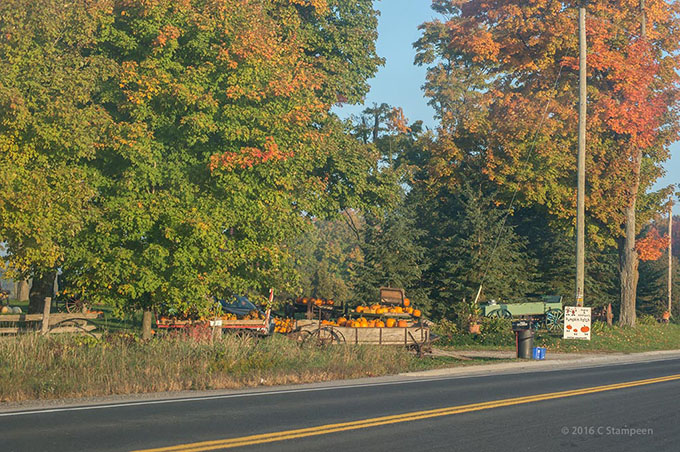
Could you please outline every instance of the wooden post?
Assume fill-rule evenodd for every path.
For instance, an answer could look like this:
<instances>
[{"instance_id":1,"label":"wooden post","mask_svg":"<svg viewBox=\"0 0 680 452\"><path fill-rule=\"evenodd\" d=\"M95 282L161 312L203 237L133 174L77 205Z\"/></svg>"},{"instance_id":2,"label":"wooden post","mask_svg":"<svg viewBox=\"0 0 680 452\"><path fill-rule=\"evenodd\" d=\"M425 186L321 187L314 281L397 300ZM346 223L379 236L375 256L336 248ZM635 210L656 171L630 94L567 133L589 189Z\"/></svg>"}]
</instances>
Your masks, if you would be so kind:
<instances>
[{"instance_id":1,"label":"wooden post","mask_svg":"<svg viewBox=\"0 0 680 452\"><path fill-rule=\"evenodd\" d=\"M152 336L152 331L151 327L152 319L152 312L146 308L143 312L142 329L142 340L150 340Z\"/></svg>"},{"instance_id":2,"label":"wooden post","mask_svg":"<svg viewBox=\"0 0 680 452\"><path fill-rule=\"evenodd\" d=\"M582 0L579 6L579 19L578 23L579 35L579 101L578 124L578 147L577 170L577 233L576 256L576 306L584 306L585 256L585 181L586 147L587 81L586 60L587 56L586 39L586 0Z\"/></svg>"},{"instance_id":3,"label":"wooden post","mask_svg":"<svg viewBox=\"0 0 680 452\"><path fill-rule=\"evenodd\" d=\"M46 335L49 331L50 310L51 308L51 297L44 297L44 305L42 322L41 327L41 334Z\"/></svg>"},{"instance_id":4,"label":"wooden post","mask_svg":"<svg viewBox=\"0 0 680 452\"><path fill-rule=\"evenodd\" d=\"M668 312L671 313L672 303L672 238L673 216L673 204L671 201L669 208L669 214L668 233L669 237L668 256Z\"/></svg>"}]
</instances>

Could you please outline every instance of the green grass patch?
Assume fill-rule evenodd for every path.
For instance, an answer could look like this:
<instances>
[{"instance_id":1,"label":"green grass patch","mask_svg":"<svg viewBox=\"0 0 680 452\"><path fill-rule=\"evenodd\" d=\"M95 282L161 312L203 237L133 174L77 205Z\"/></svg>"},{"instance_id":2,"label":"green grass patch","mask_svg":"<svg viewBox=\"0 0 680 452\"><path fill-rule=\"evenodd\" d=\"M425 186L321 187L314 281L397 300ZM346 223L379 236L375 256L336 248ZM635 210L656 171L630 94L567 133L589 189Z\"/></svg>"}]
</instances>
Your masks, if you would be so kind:
<instances>
[{"instance_id":1,"label":"green grass patch","mask_svg":"<svg viewBox=\"0 0 680 452\"><path fill-rule=\"evenodd\" d=\"M565 340L560 336L551 334L545 331L538 331L535 336L534 341L535 346L547 347L548 351L571 353L621 352L626 353L662 350L680 349L680 325L674 323L666 324L661 324L646 318L641 318L639 324L635 327L628 327L610 326L602 322L593 322L590 341L578 340ZM492 319L482 324L481 334L474 335L463 332L454 325L444 322L438 324L433 330L442 337L437 345L447 348L461 350L515 350L515 339L509 320L497 319Z\"/></svg>"},{"instance_id":2,"label":"green grass patch","mask_svg":"<svg viewBox=\"0 0 680 452\"><path fill-rule=\"evenodd\" d=\"M680 325L674 324L640 324L634 327L609 326L605 323L594 322L590 341L576 340L567 340L545 334L539 334L535 341L535 345L545 347L549 350L556 352L620 352L627 353L664 350L680 349Z\"/></svg>"}]
</instances>

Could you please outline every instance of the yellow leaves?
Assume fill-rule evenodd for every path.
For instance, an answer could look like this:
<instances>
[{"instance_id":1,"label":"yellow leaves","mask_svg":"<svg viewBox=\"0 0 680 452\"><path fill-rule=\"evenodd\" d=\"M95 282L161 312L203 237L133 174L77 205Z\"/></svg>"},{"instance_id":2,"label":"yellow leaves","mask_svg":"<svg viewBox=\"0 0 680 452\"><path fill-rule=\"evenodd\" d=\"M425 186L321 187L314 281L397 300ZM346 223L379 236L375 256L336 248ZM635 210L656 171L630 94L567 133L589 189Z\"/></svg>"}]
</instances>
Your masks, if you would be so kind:
<instances>
[{"instance_id":1,"label":"yellow leaves","mask_svg":"<svg viewBox=\"0 0 680 452\"><path fill-rule=\"evenodd\" d=\"M326 13L328 10L328 5L326 0L289 0L291 4L305 6L311 6L320 14Z\"/></svg>"}]
</instances>

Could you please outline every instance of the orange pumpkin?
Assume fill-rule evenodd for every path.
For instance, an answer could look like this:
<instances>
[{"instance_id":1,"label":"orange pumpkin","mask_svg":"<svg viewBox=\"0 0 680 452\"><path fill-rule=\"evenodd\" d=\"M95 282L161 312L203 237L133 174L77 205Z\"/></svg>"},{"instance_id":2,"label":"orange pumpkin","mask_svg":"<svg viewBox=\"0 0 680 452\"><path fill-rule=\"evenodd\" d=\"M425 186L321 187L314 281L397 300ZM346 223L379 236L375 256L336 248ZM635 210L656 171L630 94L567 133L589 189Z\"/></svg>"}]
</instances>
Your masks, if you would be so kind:
<instances>
[{"instance_id":1,"label":"orange pumpkin","mask_svg":"<svg viewBox=\"0 0 680 452\"><path fill-rule=\"evenodd\" d=\"M404 312L402 307L400 306L398 306L394 308L396 313L402 313Z\"/></svg>"},{"instance_id":2,"label":"orange pumpkin","mask_svg":"<svg viewBox=\"0 0 680 452\"><path fill-rule=\"evenodd\" d=\"M407 307L405 310L405 312L409 314L413 314L414 310L412 307Z\"/></svg>"},{"instance_id":3,"label":"orange pumpkin","mask_svg":"<svg viewBox=\"0 0 680 452\"><path fill-rule=\"evenodd\" d=\"M386 327L391 328L395 326L396 324L396 320L393 318L388 318L386 321Z\"/></svg>"},{"instance_id":4,"label":"orange pumpkin","mask_svg":"<svg viewBox=\"0 0 680 452\"><path fill-rule=\"evenodd\" d=\"M337 321L338 325L341 326L345 326L343 325L347 324L347 319L343 317L340 317Z\"/></svg>"},{"instance_id":5,"label":"orange pumpkin","mask_svg":"<svg viewBox=\"0 0 680 452\"><path fill-rule=\"evenodd\" d=\"M408 327L408 324L406 320L399 320L397 326L401 328L404 328Z\"/></svg>"},{"instance_id":6,"label":"orange pumpkin","mask_svg":"<svg viewBox=\"0 0 680 452\"><path fill-rule=\"evenodd\" d=\"M376 327L380 328L384 328L385 326L385 322L381 321L383 320L379 320L377 321L376 322Z\"/></svg>"},{"instance_id":7,"label":"orange pumpkin","mask_svg":"<svg viewBox=\"0 0 680 452\"><path fill-rule=\"evenodd\" d=\"M370 320L372 321L368 321L368 327L370 328L374 328L376 325L376 321L374 320Z\"/></svg>"},{"instance_id":8,"label":"orange pumpkin","mask_svg":"<svg viewBox=\"0 0 680 452\"><path fill-rule=\"evenodd\" d=\"M364 310L364 306L359 306L356 308L356 312L359 313L363 312Z\"/></svg>"},{"instance_id":9,"label":"orange pumpkin","mask_svg":"<svg viewBox=\"0 0 680 452\"><path fill-rule=\"evenodd\" d=\"M416 308L413 312L413 316L416 317L420 317L421 315L421 311L417 309Z\"/></svg>"},{"instance_id":10,"label":"orange pumpkin","mask_svg":"<svg viewBox=\"0 0 680 452\"><path fill-rule=\"evenodd\" d=\"M404 298L403 305L405 307L411 306L410 305L410 300L408 298Z\"/></svg>"}]
</instances>

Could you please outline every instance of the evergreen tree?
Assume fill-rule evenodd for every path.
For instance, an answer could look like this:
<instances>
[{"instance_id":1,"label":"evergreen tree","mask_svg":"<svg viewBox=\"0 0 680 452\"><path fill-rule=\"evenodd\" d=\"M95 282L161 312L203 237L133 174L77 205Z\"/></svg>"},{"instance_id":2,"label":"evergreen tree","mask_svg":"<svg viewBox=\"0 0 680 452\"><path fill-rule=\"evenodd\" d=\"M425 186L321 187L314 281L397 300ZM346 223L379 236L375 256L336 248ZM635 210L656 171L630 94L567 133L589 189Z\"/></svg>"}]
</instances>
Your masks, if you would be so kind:
<instances>
[{"instance_id":1,"label":"evergreen tree","mask_svg":"<svg viewBox=\"0 0 680 452\"><path fill-rule=\"evenodd\" d=\"M424 278L424 285L429 288L434 312L440 316L455 317L458 303L465 299L469 301L475 298L479 287L483 286L482 299L500 299L508 301L523 297L532 292L536 286L532 281L535 270L535 264L526 251L527 241L515 233L515 227L506 222L507 210L500 208L495 204L493 194L485 193L478 187L465 184L455 191L441 190L434 196L425 196L419 190L410 195L418 210L418 226L424 229L423 244L428 249L429 267Z\"/></svg>"},{"instance_id":2,"label":"evergreen tree","mask_svg":"<svg viewBox=\"0 0 680 452\"><path fill-rule=\"evenodd\" d=\"M424 232L417 227L414 215L403 205L383 215L367 214L366 223L362 246L364 261L357 271L357 293L359 302L373 302L378 300L378 291L380 287L392 287L405 289L408 297L422 307L427 306L427 300L421 286L421 279L424 268L424 259L426 251L421 243Z\"/></svg>"}]
</instances>

